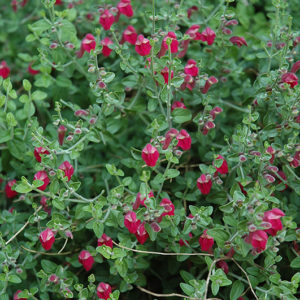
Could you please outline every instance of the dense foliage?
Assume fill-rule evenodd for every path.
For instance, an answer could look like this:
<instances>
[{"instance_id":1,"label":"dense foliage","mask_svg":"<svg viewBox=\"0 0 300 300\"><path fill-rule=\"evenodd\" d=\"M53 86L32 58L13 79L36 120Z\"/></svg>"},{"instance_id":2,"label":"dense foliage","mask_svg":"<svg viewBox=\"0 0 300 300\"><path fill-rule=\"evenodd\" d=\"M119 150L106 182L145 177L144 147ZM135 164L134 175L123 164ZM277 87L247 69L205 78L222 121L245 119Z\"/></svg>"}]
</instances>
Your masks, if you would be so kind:
<instances>
[{"instance_id":1,"label":"dense foliage","mask_svg":"<svg viewBox=\"0 0 300 300\"><path fill-rule=\"evenodd\" d=\"M154 299L158 297L174 299L299 299L300 271L299 231L300 159L299 126L300 122L300 89L297 74L300 64L300 17L298 0L180 0L141 1L137 0L0 0L0 151L1 212L0 217L0 300L15 299Z\"/></svg>"}]
</instances>

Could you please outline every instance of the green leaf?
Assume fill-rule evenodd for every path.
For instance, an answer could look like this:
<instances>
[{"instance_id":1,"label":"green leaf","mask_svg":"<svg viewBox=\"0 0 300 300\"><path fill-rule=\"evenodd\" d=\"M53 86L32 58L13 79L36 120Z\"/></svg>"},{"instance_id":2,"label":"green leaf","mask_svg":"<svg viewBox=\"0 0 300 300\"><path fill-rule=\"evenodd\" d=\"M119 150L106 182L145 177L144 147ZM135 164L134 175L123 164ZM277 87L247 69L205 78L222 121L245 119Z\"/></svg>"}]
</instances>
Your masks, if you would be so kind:
<instances>
[{"instance_id":1,"label":"green leaf","mask_svg":"<svg viewBox=\"0 0 300 300\"><path fill-rule=\"evenodd\" d=\"M293 268L300 268L300 256L299 256L295 258L294 258L291 263L290 266Z\"/></svg>"},{"instance_id":2,"label":"green leaf","mask_svg":"<svg viewBox=\"0 0 300 300\"><path fill-rule=\"evenodd\" d=\"M175 110L174 108L173 114L172 112L174 122L179 123L183 123L191 120L192 116L190 110L181 108L176 108Z\"/></svg>"},{"instance_id":3,"label":"green leaf","mask_svg":"<svg viewBox=\"0 0 300 300\"><path fill-rule=\"evenodd\" d=\"M171 169L167 170L167 171L165 175L166 178L174 178L180 175L180 171L175 169Z\"/></svg>"},{"instance_id":4,"label":"green leaf","mask_svg":"<svg viewBox=\"0 0 300 300\"><path fill-rule=\"evenodd\" d=\"M97 238L99 238L102 236L104 229L104 227L103 223L99 222L101 221L96 221L95 223L94 221L93 228L93 229Z\"/></svg>"},{"instance_id":5,"label":"green leaf","mask_svg":"<svg viewBox=\"0 0 300 300\"><path fill-rule=\"evenodd\" d=\"M20 283L23 281L16 275L9 275L8 280L9 282L16 283Z\"/></svg>"},{"instance_id":6,"label":"green leaf","mask_svg":"<svg viewBox=\"0 0 300 300\"><path fill-rule=\"evenodd\" d=\"M28 184L24 183L22 183L18 184L15 188L15 192L16 191L19 193L28 193L32 191L32 189Z\"/></svg>"},{"instance_id":7,"label":"green leaf","mask_svg":"<svg viewBox=\"0 0 300 300\"><path fill-rule=\"evenodd\" d=\"M193 296L193 295L195 291L194 287L188 284L184 283L180 283L180 286L184 293L189 296Z\"/></svg>"},{"instance_id":8,"label":"green leaf","mask_svg":"<svg viewBox=\"0 0 300 300\"><path fill-rule=\"evenodd\" d=\"M26 91L30 91L32 87L31 82L30 84L29 80L25 79L23 81L23 86Z\"/></svg>"},{"instance_id":9,"label":"green leaf","mask_svg":"<svg viewBox=\"0 0 300 300\"><path fill-rule=\"evenodd\" d=\"M230 295L230 300L235 300L239 298L243 292L244 290L244 286L242 282L238 280L236 280L233 284L231 288Z\"/></svg>"},{"instance_id":10,"label":"green leaf","mask_svg":"<svg viewBox=\"0 0 300 300\"><path fill-rule=\"evenodd\" d=\"M35 100L43 100L47 97L47 93L43 92L43 91L38 90L32 93L32 99Z\"/></svg>"},{"instance_id":11,"label":"green leaf","mask_svg":"<svg viewBox=\"0 0 300 300\"><path fill-rule=\"evenodd\" d=\"M43 269L46 273L54 273L57 267L57 265L53 262L49 260L43 259L41 261L41 265Z\"/></svg>"}]
</instances>

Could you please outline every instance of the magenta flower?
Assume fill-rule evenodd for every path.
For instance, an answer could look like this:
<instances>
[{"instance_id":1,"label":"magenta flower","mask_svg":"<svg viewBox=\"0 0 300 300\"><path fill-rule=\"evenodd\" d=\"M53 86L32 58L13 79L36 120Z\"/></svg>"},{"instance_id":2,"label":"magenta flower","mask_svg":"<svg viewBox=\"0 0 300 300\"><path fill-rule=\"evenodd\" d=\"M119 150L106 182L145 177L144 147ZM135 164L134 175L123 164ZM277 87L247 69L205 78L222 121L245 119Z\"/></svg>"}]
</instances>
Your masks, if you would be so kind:
<instances>
[{"instance_id":1,"label":"magenta flower","mask_svg":"<svg viewBox=\"0 0 300 300\"><path fill-rule=\"evenodd\" d=\"M157 149L149 143L144 147L144 148L142 151L142 158L146 164L147 166L154 167L156 164L159 157L159 153Z\"/></svg>"},{"instance_id":2,"label":"magenta flower","mask_svg":"<svg viewBox=\"0 0 300 300\"><path fill-rule=\"evenodd\" d=\"M78 258L79 263L82 264L85 270L88 271L91 269L94 263L94 259L90 252L86 250L82 250L79 255Z\"/></svg>"},{"instance_id":3,"label":"magenta flower","mask_svg":"<svg viewBox=\"0 0 300 300\"><path fill-rule=\"evenodd\" d=\"M141 56L146 56L150 54L152 46L150 44L149 40L142 35L139 35L135 44L135 49L137 53Z\"/></svg>"},{"instance_id":4,"label":"magenta flower","mask_svg":"<svg viewBox=\"0 0 300 300\"><path fill-rule=\"evenodd\" d=\"M47 251L51 249L53 244L55 241L55 237L53 231L50 229L48 228L42 232L41 233L39 237L39 239L41 243L43 248Z\"/></svg>"},{"instance_id":5,"label":"magenta flower","mask_svg":"<svg viewBox=\"0 0 300 300\"><path fill-rule=\"evenodd\" d=\"M210 193L210 192L212 185L212 181L210 175L208 175L202 174L197 180L197 186L201 193L205 195Z\"/></svg>"},{"instance_id":6,"label":"magenta flower","mask_svg":"<svg viewBox=\"0 0 300 300\"><path fill-rule=\"evenodd\" d=\"M201 251L203 251L207 252L211 250L214 244L214 238L208 235L207 232L207 228L200 237L199 239L199 243L201 248Z\"/></svg>"}]
</instances>

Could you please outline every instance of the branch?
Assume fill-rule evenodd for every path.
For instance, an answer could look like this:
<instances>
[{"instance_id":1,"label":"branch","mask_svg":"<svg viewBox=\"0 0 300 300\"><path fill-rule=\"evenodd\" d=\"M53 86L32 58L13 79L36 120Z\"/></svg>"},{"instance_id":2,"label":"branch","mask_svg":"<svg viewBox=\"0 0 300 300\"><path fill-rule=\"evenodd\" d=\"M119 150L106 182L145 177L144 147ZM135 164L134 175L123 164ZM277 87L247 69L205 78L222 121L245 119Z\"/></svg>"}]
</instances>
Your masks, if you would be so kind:
<instances>
[{"instance_id":1,"label":"branch","mask_svg":"<svg viewBox=\"0 0 300 300\"><path fill-rule=\"evenodd\" d=\"M120 245L117 243L113 241L113 244L120 248L121 248L134 252L148 254L160 255L167 256L175 256L179 255L186 256L186 255L191 256L213 256L213 254L203 253L171 253L161 252L147 251L139 250L135 249Z\"/></svg>"},{"instance_id":2,"label":"branch","mask_svg":"<svg viewBox=\"0 0 300 300\"><path fill-rule=\"evenodd\" d=\"M158 297L178 297L187 299L196 300L201 300L201 298L190 297L185 295L175 293L165 294L155 293L148 290L139 286L136 287L143 292L144 292L150 295ZM210 298L206 300L220 300L222 299L216 298Z\"/></svg>"},{"instance_id":3,"label":"branch","mask_svg":"<svg viewBox=\"0 0 300 300\"><path fill-rule=\"evenodd\" d=\"M12 237L4 244L7 245L13 240L26 228L29 223L28 219L27 221ZM35 215L41 210L43 206L41 206L34 212L34 216Z\"/></svg>"},{"instance_id":4,"label":"branch","mask_svg":"<svg viewBox=\"0 0 300 300\"><path fill-rule=\"evenodd\" d=\"M60 255L60 256L64 255L68 255L78 251L81 249L76 249L75 251L71 251L58 253L53 253L41 252L29 249L22 245L21 246L22 248L27 251L33 253L41 254L42 255L55 256Z\"/></svg>"}]
</instances>

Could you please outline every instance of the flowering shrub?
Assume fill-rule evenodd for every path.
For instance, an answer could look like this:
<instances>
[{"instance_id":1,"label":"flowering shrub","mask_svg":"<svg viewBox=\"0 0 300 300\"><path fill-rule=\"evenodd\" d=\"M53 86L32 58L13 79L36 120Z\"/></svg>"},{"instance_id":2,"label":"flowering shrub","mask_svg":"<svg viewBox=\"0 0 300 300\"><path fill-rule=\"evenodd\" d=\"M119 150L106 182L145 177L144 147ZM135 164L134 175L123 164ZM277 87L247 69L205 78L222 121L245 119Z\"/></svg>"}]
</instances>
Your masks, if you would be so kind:
<instances>
[{"instance_id":1,"label":"flowering shrub","mask_svg":"<svg viewBox=\"0 0 300 300\"><path fill-rule=\"evenodd\" d=\"M178 299L298 299L300 279L299 223L300 91L297 72L300 67L300 17L296 0L200 1L76 0L11 0L2 4L0 21L2 50L0 60L0 182L1 186L0 245L0 299L147 299L160 297Z\"/></svg>"}]
</instances>

